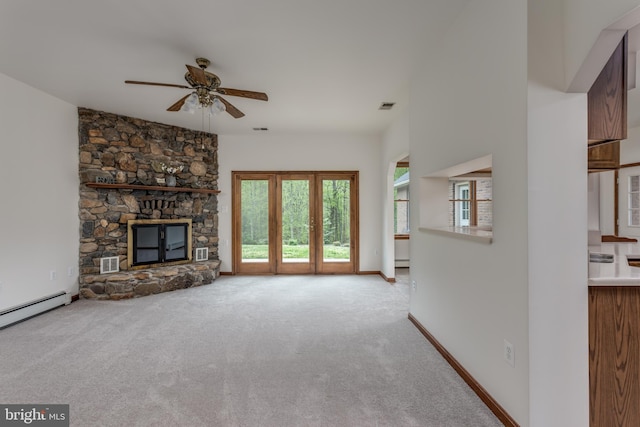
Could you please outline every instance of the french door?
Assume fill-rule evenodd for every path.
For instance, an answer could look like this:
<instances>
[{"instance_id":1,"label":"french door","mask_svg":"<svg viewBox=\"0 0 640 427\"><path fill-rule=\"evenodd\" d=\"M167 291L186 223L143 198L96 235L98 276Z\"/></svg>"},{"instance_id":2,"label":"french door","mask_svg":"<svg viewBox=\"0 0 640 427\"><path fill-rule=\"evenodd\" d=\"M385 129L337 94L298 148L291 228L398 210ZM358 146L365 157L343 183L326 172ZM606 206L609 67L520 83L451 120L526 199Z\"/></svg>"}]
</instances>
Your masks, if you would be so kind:
<instances>
[{"instance_id":1,"label":"french door","mask_svg":"<svg viewBox=\"0 0 640 427\"><path fill-rule=\"evenodd\" d=\"M358 249L358 221L357 200L358 172L233 172L232 182L233 214L233 273L265 274L355 273L357 269Z\"/></svg>"}]
</instances>

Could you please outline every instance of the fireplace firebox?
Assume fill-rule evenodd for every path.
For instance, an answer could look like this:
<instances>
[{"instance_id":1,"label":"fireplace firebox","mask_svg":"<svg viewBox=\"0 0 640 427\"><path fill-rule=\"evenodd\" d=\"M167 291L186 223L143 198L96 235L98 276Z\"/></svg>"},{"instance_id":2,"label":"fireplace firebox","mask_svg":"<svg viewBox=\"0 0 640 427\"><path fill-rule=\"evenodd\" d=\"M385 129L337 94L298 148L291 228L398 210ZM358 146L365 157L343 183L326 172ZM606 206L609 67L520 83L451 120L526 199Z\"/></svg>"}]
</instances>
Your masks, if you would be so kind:
<instances>
[{"instance_id":1,"label":"fireplace firebox","mask_svg":"<svg viewBox=\"0 0 640 427\"><path fill-rule=\"evenodd\" d=\"M130 267L134 268L190 262L192 258L191 227L191 219L184 219L180 220L133 220L128 222L128 263Z\"/></svg>"}]
</instances>

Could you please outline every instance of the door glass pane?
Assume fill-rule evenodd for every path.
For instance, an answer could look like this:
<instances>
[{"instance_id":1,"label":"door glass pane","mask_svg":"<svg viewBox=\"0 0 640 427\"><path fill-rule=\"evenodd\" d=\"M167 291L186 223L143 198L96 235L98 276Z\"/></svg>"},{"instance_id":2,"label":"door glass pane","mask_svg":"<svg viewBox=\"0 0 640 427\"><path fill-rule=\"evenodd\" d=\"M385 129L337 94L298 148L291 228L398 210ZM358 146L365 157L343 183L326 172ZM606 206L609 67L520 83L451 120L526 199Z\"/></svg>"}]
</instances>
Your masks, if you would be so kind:
<instances>
[{"instance_id":1,"label":"door glass pane","mask_svg":"<svg viewBox=\"0 0 640 427\"><path fill-rule=\"evenodd\" d=\"M268 209L269 203L268 194L269 184L268 180L242 180L241 185L241 224L242 262L269 262L269 220Z\"/></svg>"},{"instance_id":2,"label":"door glass pane","mask_svg":"<svg viewBox=\"0 0 640 427\"><path fill-rule=\"evenodd\" d=\"M133 241L134 247L134 265L155 262L160 262L160 258L159 225L134 225L133 228L134 237Z\"/></svg>"},{"instance_id":3,"label":"door glass pane","mask_svg":"<svg viewBox=\"0 0 640 427\"><path fill-rule=\"evenodd\" d=\"M350 180L339 180L323 179L322 185L323 219L322 217L323 240L323 262L349 262L350 256Z\"/></svg>"},{"instance_id":4,"label":"door glass pane","mask_svg":"<svg viewBox=\"0 0 640 427\"><path fill-rule=\"evenodd\" d=\"M309 180L282 180L281 190L282 204L282 262L310 262L309 239Z\"/></svg>"},{"instance_id":5,"label":"door glass pane","mask_svg":"<svg viewBox=\"0 0 640 427\"><path fill-rule=\"evenodd\" d=\"M165 232L165 260L178 260L187 258L187 224L180 224L178 225L167 225Z\"/></svg>"}]
</instances>

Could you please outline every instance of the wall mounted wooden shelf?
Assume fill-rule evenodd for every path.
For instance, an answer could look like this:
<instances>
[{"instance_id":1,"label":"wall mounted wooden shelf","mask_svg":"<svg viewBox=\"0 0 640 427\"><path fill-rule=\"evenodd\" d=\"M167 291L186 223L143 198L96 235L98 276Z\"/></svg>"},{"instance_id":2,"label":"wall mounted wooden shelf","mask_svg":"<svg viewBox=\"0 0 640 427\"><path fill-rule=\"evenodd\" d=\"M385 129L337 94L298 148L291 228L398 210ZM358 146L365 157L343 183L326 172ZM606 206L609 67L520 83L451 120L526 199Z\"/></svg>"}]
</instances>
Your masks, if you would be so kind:
<instances>
[{"instance_id":1,"label":"wall mounted wooden shelf","mask_svg":"<svg viewBox=\"0 0 640 427\"><path fill-rule=\"evenodd\" d=\"M84 184L88 187L100 189L119 189L140 190L153 191L176 192L204 193L207 194L216 194L220 193L220 190L216 190L199 188L178 187L158 186L137 185L131 184L120 184L98 183L91 183L93 182Z\"/></svg>"}]
</instances>

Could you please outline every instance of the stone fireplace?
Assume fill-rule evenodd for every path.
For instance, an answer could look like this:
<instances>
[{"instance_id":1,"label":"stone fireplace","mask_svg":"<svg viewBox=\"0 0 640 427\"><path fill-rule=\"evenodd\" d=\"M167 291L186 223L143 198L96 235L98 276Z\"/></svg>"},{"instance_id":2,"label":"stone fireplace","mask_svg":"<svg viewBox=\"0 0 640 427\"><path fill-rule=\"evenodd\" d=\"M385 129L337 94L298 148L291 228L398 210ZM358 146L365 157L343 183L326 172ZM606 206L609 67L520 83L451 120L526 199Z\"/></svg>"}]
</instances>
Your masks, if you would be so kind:
<instances>
[{"instance_id":1,"label":"stone fireplace","mask_svg":"<svg viewBox=\"0 0 640 427\"><path fill-rule=\"evenodd\" d=\"M219 274L218 243L217 190L218 171L216 135L83 108L79 108L80 241L79 268L80 295L85 298L114 299L129 298L211 283ZM140 251L132 254L132 227L145 224L137 238L145 240ZM178 226L167 229L166 224L188 223L188 235L181 235ZM101 268L105 259L111 261L116 270L101 274ZM207 258L194 262L193 251L206 249ZM156 262L141 261L153 256L154 250L165 251ZM175 187L166 186L168 172L172 172L176 182ZM164 226L154 228L158 223Z\"/></svg>"}]
</instances>

